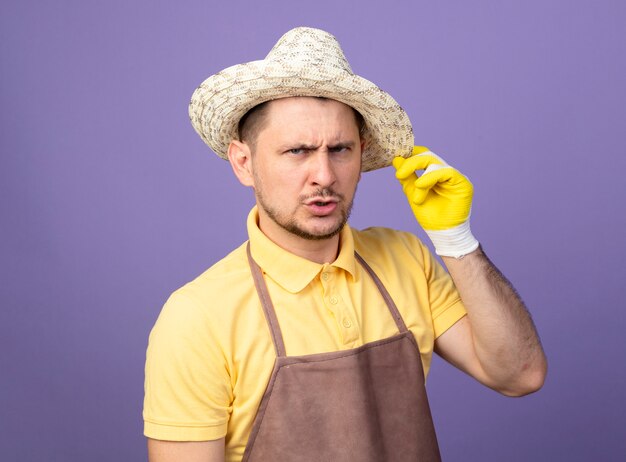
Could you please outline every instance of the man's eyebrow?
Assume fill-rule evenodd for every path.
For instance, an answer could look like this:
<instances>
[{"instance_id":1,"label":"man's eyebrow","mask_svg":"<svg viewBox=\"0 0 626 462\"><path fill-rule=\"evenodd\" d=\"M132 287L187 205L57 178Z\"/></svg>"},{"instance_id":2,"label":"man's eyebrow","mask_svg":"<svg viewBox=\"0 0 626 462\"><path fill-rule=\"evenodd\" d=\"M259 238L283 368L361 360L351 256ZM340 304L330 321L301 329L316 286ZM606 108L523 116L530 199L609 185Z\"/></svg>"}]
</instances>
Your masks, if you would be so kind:
<instances>
[{"instance_id":1,"label":"man's eyebrow","mask_svg":"<svg viewBox=\"0 0 626 462\"><path fill-rule=\"evenodd\" d=\"M297 143L286 144L282 145L280 149L284 151L288 150L297 149L312 151L319 149L320 145L315 145L304 143ZM353 141L346 141L344 142L340 141L338 142L329 144L328 147L329 150L334 150L344 148L353 148L357 144Z\"/></svg>"},{"instance_id":2,"label":"man's eyebrow","mask_svg":"<svg viewBox=\"0 0 626 462\"><path fill-rule=\"evenodd\" d=\"M346 141L344 142L339 142L332 144L328 145L328 148L332 150L333 149L348 148L352 148L356 145L354 141Z\"/></svg>"},{"instance_id":3,"label":"man's eyebrow","mask_svg":"<svg viewBox=\"0 0 626 462\"><path fill-rule=\"evenodd\" d=\"M284 144L281 148L281 150L290 150L294 149L309 150L315 150L319 148L319 146L306 144L307 143L301 143L295 142L297 143Z\"/></svg>"}]
</instances>

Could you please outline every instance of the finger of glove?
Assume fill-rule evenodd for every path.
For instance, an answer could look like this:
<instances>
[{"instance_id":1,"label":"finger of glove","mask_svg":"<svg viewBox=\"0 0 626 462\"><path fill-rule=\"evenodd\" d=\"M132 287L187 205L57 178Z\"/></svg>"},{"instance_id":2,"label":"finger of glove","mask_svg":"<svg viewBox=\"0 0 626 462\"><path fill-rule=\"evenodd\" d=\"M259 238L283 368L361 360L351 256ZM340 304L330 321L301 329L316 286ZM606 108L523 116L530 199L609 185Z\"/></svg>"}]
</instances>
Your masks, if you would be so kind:
<instances>
[{"instance_id":1,"label":"finger of glove","mask_svg":"<svg viewBox=\"0 0 626 462\"><path fill-rule=\"evenodd\" d=\"M418 178L416 174L414 172L413 175L411 175L405 178L398 179L402 187L404 193L410 198L412 194L415 187L414 185Z\"/></svg>"},{"instance_id":2,"label":"finger of glove","mask_svg":"<svg viewBox=\"0 0 626 462\"><path fill-rule=\"evenodd\" d=\"M411 203L415 205L419 205L423 204L427 197L431 189L416 188L414 184L410 188L406 188L405 192Z\"/></svg>"},{"instance_id":3,"label":"finger of glove","mask_svg":"<svg viewBox=\"0 0 626 462\"><path fill-rule=\"evenodd\" d=\"M444 167L442 168L434 169L418 178L414 183L414 190L411 197L412 202L419 204L423 203L429 192L434 186L457 178L460 174L451 167Z\"/></svg>"},{"instance_id":4,"label":"finger of glove","mask_svg":"<svg viewBox=\"0 0 626 462\"><path fill-rule=\"evenodd\" d=\"M414 189L413 184L417 180L417 176L414 171L412 174L404 177L404 178L397 178L401 185L405 194L410 197L411 191ZM392 161L393 166L397 169L400 168L407 159L402 157L395 157Z\"/></svg>"},{"instance_id":5,"label":"finger of glove","mask_svg":"<svg viewBox=\"0 0 626 462\"><path fill-rule=\"evenodd\" d=\"M393 157L392 163L393 167L397 170L403 165L406 159L404 157L398 156L394 158Z\"/></svg>"},{"instance_id":6,"label":"finger of glove","mask_svg":"<svg viewBox=\"0 0 626 462\"><path fill-rule=\"evenodd\" d=\"M412 150L412 155L416 155L421 154L427 152L431 151L430 150L428 147L424 146L414 146Z\"/></svg>"},{"instance_id":7,"label":"finger of glove","mask_svg":"<svg viewBox=\"0 0 626 462\"><path fill-rule=\"evenodd\" d=\"M401 166L397 167L396 178L400 179L405 178L413 174L418 170L426 170L431 164L442 165L448 165L442 159L430 152L421 154L419 154L405 159Z\"/></svg>"},{"instance_id":8,"label":"finger of glove","mask_svg":"<svg viewBox=\"0 0 626 462\"><path fill-rule=\"evenodd\" d=\"M414 146L412 150L412 152L411 156L413 156L430 151L428 147L422 146ZM405 160L405 158L406 157L398 156L393 159L392 160L392 164L396 170L402 166Z\"/></svg>"}]
</instances>

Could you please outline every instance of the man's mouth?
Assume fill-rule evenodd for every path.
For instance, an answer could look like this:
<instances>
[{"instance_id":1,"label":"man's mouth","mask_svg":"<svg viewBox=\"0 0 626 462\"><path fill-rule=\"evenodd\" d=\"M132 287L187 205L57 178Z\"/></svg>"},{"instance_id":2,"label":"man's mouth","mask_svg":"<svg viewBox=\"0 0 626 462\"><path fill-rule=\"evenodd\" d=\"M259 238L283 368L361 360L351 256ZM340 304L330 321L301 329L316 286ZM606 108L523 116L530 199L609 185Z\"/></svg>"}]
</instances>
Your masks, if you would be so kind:
<instances>
[{"instance_id":1,"label":"man's mouth","mask_svg":"<svg viewBox=\"0 0 626 462\"><path fill-rule=\"evenodd\" d=\"M309 199L305 201L305 205L316 205L321 206L326 205L330 203L335 203L339 202L339 199L335 197L315 197Z\"/></svg>"},{"instance_id":2,"label":"man's mouth","mask_svg":"<svg viewBox=\"0 0 626 462\"><path fill-rule=\"evenodd\" d=\"M338 200L337 198L313 198L305 202L305 204L312 213L317 216L322 216L327 215L333 212L337 206Z\"/></svg>"}]
</instances>

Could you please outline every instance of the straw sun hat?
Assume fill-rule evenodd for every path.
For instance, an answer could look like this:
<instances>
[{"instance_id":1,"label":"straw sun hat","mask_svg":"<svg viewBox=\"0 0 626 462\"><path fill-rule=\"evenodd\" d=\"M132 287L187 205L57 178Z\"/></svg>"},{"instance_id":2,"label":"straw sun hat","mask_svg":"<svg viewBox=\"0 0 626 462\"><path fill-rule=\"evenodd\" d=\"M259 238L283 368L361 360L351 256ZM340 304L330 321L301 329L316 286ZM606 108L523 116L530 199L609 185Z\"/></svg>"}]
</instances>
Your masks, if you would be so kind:
<instances>
[{"instance_id":1,"label":"straw sun hat","mask_svg":"<svg viewBox=\"0 0 626 462\"><path fill-rule=\"evenodd\" d=\"M357 110L365 120L364 137L366 144L362 159L362 172L389 166L396 155L410 156L414 141L411 123L406 113L391 96L369 81L354 74L335 37L319 29L300 27L288 31L275 45L265 59L232 66L206 79L193 93L189 108L189 114L193 127L208 146L223 159L227 159L227 152L230 141L238 138L237 128L240 118L254 106L270 100L294 96L321 96L342 102Z\"/></svg>"}]
</instances>

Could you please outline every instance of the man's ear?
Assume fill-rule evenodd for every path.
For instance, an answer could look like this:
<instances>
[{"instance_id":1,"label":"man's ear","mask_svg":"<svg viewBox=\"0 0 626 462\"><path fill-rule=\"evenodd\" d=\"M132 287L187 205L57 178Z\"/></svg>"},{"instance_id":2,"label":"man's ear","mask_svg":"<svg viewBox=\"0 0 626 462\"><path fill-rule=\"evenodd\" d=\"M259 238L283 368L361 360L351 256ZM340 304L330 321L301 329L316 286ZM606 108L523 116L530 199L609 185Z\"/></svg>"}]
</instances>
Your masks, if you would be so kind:
<instances>
[{"instance_id":1,"label":"man's ear","mask_svg":"<svg viewBox=\"0 0 626 462\"><path fill-rule=\"evenodd\" d=\"M236 140L232 140L228 148L228 159L235 174L239 181L245 186L253 187L254 185L252 169L252 164L250 147L246 143Z\"/></svg>"}]
</instances>

